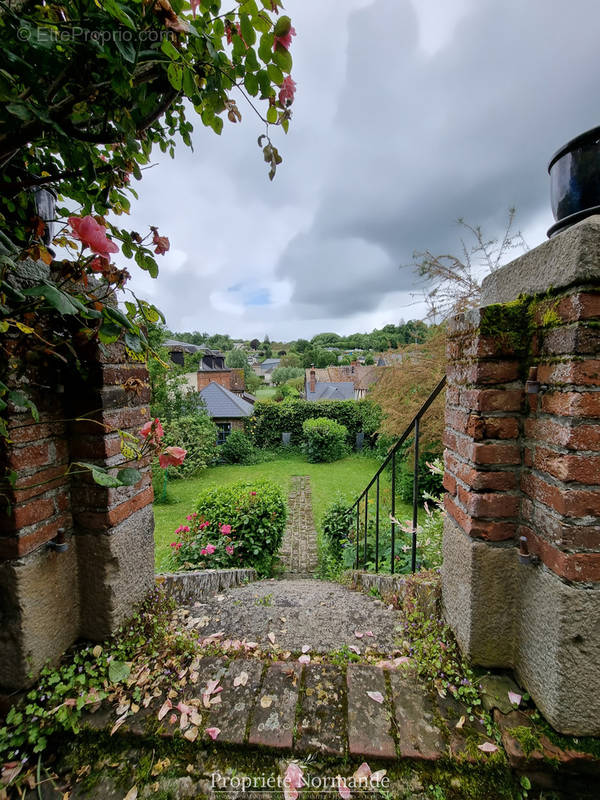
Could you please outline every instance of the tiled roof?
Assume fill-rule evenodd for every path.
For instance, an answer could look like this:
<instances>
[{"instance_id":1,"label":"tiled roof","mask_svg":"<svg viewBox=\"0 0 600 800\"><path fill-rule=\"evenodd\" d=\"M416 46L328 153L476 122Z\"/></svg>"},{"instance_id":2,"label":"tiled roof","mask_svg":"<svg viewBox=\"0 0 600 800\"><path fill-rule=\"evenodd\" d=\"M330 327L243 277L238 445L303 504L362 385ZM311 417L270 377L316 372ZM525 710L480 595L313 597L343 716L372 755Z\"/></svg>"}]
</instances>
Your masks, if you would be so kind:
<instances>
[{"instance_id":1,"label":"tiled roof","mask_svg":"<svg viewBox=\"0 0 600 800\"><path fill-rule=\"evenodd\" d=\"M216 382L212 381L199 392L207 408L209 415L213 418L240 418L250 416L253 412L253 408L252 404L244 400Z\"/></svg>"}]
</instances>

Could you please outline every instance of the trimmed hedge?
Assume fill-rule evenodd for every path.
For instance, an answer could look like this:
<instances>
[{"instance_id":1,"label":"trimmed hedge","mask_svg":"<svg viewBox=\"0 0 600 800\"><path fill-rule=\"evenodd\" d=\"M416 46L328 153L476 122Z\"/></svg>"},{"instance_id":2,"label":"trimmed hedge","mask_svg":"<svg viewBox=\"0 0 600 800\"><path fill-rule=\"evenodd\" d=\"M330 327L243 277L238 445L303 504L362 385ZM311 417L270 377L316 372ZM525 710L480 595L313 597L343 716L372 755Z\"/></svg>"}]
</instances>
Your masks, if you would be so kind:
<instances>
[{"instance_id":1,"label":"trimmed hedge","mask_svg":"<svg viewBox=\"0 0 600 800\"><path fill-rule=\"evenodd\" d=\"M368 435L376 433L381 421L381 410L372 400L325 401L309 402L302 400L286 400L283 404L270 401L257 401L254 407L254 414L246 420L246 430L253 438L257 446L267 448L277 446L281 441L281 433L286 432L291 433L291 445L300 445L303 440L303 423L308 419L325 417L345 426L347 430L346 444L354 447L356 434L362 430Z\"/></svg>"},{"instance_id":2,"label":"trimmed hedge","mask_svg":"<svg viewBox=\"0 0 600 800\"><path fill-rule=\"evenodd\" d=\"M325 417L313 419L308 419L303 424L304 441L303 448L309 462L313 463L337 461L349 452L345 443L348 433L345 426Z\"/></svg>"}]
</instances>

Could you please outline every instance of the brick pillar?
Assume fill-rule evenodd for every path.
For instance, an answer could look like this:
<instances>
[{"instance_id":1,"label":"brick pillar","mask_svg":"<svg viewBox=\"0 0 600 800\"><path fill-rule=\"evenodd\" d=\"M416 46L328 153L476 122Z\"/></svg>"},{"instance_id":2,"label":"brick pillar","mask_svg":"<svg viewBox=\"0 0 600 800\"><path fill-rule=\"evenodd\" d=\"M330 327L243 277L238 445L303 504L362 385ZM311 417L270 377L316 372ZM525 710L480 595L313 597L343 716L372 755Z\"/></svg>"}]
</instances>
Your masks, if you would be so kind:
<instances>
[{"instance_id":1,"label":"brick pillar","mask_svg":"<svg viewBox=\"0 0 600 800\"><path fill-rule=\"evenodd\" d=\"M600 735L600 696L594 687L600 670L600 217L594 217L563 233L488 277L484 284L484 307L452 319L448 333L448 382L446 416L446 519L444 539L443 595L446 614L464 651L479 665L513 668L549 721L562 733ZM518 554L519 537L526 536L530 563L522 563Z\"/></svg>"},{"instance_id":2,"label":"brick pillar","mask_svg":"<svg viewBox=\"0 0 600 800\"><path fill-rule=\"evenodd\" d=\"M149 463L136 464L143 474L138 486L113 489L99 487L90 480L89 473L65 477L67 464L80 460L111 468L122 462L119 435L91 422L68 422L83 413L106 424L135 433L148 418L149 391L145 366L129 361L121 345L112 345L106 357L94 352L88 359L86 380L72 376L64 385L64 378L44 376L44 384L31 373L29 391L41 414L37 423L27 411L8 408L9 439L1 458L17 475L16 484L5 493L0 518L0 688L17 689L26 685L48 659L54 662L80 636L98 640L114 632L153 583L154 567L152 493ZM50 542L61 528L69 548L63 553L53 549Z\"/></svg>"}]
</instances>

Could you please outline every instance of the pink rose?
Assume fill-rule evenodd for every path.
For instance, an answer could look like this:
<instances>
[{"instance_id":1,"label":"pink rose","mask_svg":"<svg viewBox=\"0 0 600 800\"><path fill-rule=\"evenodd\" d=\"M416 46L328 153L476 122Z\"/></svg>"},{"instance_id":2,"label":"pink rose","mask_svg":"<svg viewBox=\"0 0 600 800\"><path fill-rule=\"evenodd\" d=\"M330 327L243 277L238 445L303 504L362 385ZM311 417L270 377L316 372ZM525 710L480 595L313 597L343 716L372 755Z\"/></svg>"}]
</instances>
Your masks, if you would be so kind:
<instances>
[{"instance_id":1,"label":"pink rose","mask_svg":"<svg viewBox=\"0 0 600 800\"><path fill-rule=\"evenodd\" d=\"M207 543L205 550L207 555L208 554L212 554L215 552L216 548L214 545L209 543L208 545Z\"/></svg>"},{"instance_id":2,"label":"pink rose","mask_svg":"<svg viewBox=\"0 0 600 800\"><path fill-rule=\"evenodd\" d=\"M177 466L182 464L187 453L185 449L175 446L168 446L165 450L159 457L159 463L162 468L165 468L169 466Z\"/></svg>"},{"instance_id":3,"label":"pink rose","mask_svg":"<svg viewBox=\"0 0 600 800\"><path fill-rule=\"evenodd\" d=\"M157 441L160 441L164 435L164 431L159 419L155 418L154 420L150 420L145 423L140 430L140 435L145 438L151 437Z\"/></svg>"},{"instance_id":4,"label":"pink rose","mask_svg":"<svg viewBox=\"0 0 600 800\"><path fill-rule=\"evenodd\" d=\"M290 26L287 32L282 34L281 36L274 36L274 42L273 49L276 50L278 46L279 46L286 50L289 50L291 43L292 36L295 36L296 34L294 27Z\"/></svg>"},{"instance_id":5,"label":"pink rose","mask_svg":"<svg viewBox=\"0 0 600 800\"><path fill-rule=\"evenodd\" d=\"M231 525L225 524L220 527L220 532L225 535L226 535L230 534L232 529Z\"/></svg>"},{"instance_id":6,"label":"pink rose","mask_svg":"<svg viewBox=\"0 0 600 800\"><path fill-rule=\"evenodd\" d=\"M285 107L291 105L293 102L296 89L296 83L288 74L283 81L279 94L279 102Z\"/></svg>"},{"instance_id":7,"label":"pink rose","mask_svg":"<svg viewBox=\"0 0 600 800\"><path fill-rule=\"evenodd\" d=\"M118 246L107 237L105 228L97 222L93 216L89 215L82 218L73 216L67 219L73 230L73 236L91 249L95 253L107 259L111 253L115 253L119 251Z\"/></svg>"},{"instance_id":8,"label":"pink rose","mask_svg":"<svg viewBox=\"0 0 600 800\"><path fill-rule=\"evenodd\" d=\"M233 555L234 553L234 547L231 545L227 545L225 548L226 552L230 555Z\"/></svg>"}]
</instances>

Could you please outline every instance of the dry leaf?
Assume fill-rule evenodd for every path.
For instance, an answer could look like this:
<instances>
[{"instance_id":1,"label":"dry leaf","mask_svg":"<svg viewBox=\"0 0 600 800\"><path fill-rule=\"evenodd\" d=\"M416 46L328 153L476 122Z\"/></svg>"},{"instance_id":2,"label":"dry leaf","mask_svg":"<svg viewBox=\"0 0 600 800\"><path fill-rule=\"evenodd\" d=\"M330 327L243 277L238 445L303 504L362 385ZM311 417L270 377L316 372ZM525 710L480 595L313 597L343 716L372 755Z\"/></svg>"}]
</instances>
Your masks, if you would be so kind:
<instances>
[{"instance_id":1,"label":"dry leaf","mask_svg":"<svg viewBox=\"0 0 600 800\"><path fill-rule=\"evenodd\" d=\"M267 635L267 637L272 644L275 644L275 635L273 632L269 632Z\"/></svg>"},{"instance_id":2,"label":"dry leaf","mask_svg":"<svg viewBox=\"0 0 600 800\"><path fill-rule=\"evenodd\" d=\"M190 715L190 721L193 726L198 726L201 724L202 720L202 716L196 710L192 710L191 714Z\"/></svg>"},{"instance_id":3,"label":"dry leaf","mask_svg":"<svg viewBox=\"0 0 600 800\"><path fill-rule=\"evenodd\" d=\"M136 799L138 795L138 790L137 786L133 786L129 791L124 798L124 800L136 800Z\"/></svg>"},{"instance_id":4,"label":"dry leaf","mask_svg":"<svg viewBox=\"0 0 600 800\"><path fill-rule=\"evenodd\" d=\"M262 708L267 708L271 706L273 701L272 697L268 695L263 695L265 696L261 697L260 704Z\"/></svg>"},{"instance_id":5,"label":"dry leaf","mask_svg":"<svg viewBox=\"0 0 600 800\"><path fill-rule=\"evenodd\" d=\"M127 716L127 712L117 719L111 730L110 735L112 736L121 726L125 721Z\"/></svg>"},{"instance_id":6,"label":"dry leaf","mask_svg":"<svg viewBox=\"0 0 600 800\"><path fill-rule=\"evenodd\" d=\"M457 723L456 722L455 728L460 730L463 726L466 720L466 719L465 715L462 715Z\"/></svg>"},{"instance_id":7,"label":"dry leaf","mask_svg":"<svg viewBox=\"0 0 600 800\"><path fill-rule=\"evenodd\" d=\"M101 645L97 645L93 648L92 653L95 658L98 658L101 654L103 650L103 649Z\"/></svg>"},{"instance_id":8,"label":"dry leaf","mask_svg":"<svg viewBox=\"0 0 600 800\"><path fill-rule=\"evenodd\" d=\"M246 686L249 677L247 671L242 671L234 678L233 685L235 687L240 686Z\"/></svg>"},{"instance_id":9,"label":"dry leaf","mask_svg":"<svg viewBox=\"0 0 600 800\"><path fill-rule=\"evenodd\" d=\"M163 704L161 708L158 713L158 720L161 721L172 707L171 701L167 699Z\"/></svg>"},{"instance_id":10,"label":"dry leaf","mask_svg":"<svg viewBox=\"0 0 600 800\"><path fill-rule=\"evenodd\" d=\"M199 731L197 726L191 726L184 731L183 735L188 741L193 742L197 739Z\"/></svg>"}]
</instances>

